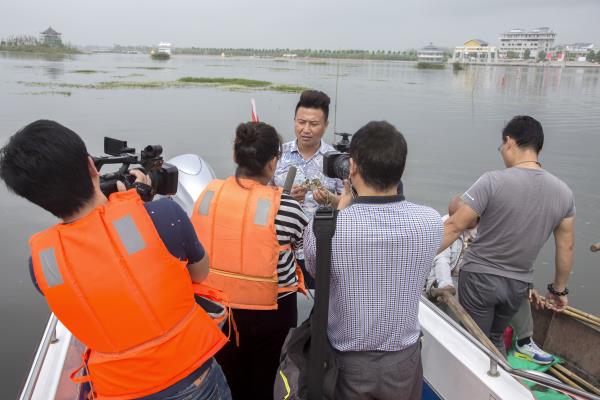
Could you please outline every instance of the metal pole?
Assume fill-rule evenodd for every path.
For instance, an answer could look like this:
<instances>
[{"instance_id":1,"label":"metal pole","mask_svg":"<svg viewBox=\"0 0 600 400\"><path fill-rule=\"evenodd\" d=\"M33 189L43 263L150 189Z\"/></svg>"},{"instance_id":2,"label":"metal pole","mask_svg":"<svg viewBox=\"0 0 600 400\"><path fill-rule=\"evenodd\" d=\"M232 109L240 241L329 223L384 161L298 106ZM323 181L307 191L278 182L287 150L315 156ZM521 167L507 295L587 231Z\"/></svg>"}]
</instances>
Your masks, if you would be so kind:
<instances>
[{"instance_id":1,"label":"metal pole","mask_svg":"<svg viewBox=\"0 0 600 400\"><path fill-rule=\"evenodd\" d=\"M490 377L498 377L500 376L500 372L498 370L498 363L494 358L490 357L490 367L487 373Z\"/></svg>"},{"instance_id":2,"label":"metal pole","mask_svg":"<svg viewBox=\"0 0 600 400\"><path fill-rule=\"evenodd\" d=\"M31 369L20 397L20 400L27 400L31 399L43 365L43 363L51 343L55 343L59 340L56 337L56 328L58 320L54 314L51 314L49 321L40 345L37 352Z\"/></svg>"}]
</instances>

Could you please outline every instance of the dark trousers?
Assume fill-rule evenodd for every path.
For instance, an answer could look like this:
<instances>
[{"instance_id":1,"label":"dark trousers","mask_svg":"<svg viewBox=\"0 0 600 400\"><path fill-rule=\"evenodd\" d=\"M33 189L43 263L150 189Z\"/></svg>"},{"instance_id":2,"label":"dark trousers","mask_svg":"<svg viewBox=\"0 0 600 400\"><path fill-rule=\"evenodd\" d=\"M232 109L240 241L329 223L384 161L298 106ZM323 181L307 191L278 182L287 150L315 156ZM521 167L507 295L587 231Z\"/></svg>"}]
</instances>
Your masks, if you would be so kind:
<instances>
[{"instance_id":1,"label":"dark trousers","mask_svg":"<svg viewBox=\"0 0 600 400\"><path fill-rule=\"evenodd\" d=\"M296 326L297 315L296 292L278 300L278 309L270 311L233 309L233 315L239 334L240 347L236 346L234 333L232 332L230 342L218 352L215 357L221 366L226 377L234 400L254 399L266 400L273 399L273 387L278 367L281 349L289 329ZM224 327L225 332L228 327Z\"/></svg>"},{"instance_id":2,"label":"dark trousers","mask_svg":"<svg viewBox=\"0 0 600 400\"><path fill-rule=\"evenodd\" d=\"M529 287L527 282L490 274L472 272L460 270L458 289L459 302L481 329L491 340L496 347L505 355L506 352L503 341L503 332L527 296Z\"/></svg>"},{"instance_id":3,"label":"dark trousers","mask_svg":"<svg viewBox=\"0 0 600 400\"><path fill-rule=\"evenodd\" d=\"M305 264L305 260L303 259L296 259L297 262L300 267L304 277L304 281L306 289L315 289L315 279L310 275L306 269Z\"/></svg>"},{"instance_id":4,"label":"dark trousers","mask_svg":"<svg viewBox=\"0 0 600 400\"><path fill-rule=\"evenodd\" d=\"M336 398L344 400L418 400L422 399L423 375L421 356L421 344L420 339L417 343L403 350L394 352L374 351L336 352L340 368L336 389Z\"/></svg>"}]
</instances>

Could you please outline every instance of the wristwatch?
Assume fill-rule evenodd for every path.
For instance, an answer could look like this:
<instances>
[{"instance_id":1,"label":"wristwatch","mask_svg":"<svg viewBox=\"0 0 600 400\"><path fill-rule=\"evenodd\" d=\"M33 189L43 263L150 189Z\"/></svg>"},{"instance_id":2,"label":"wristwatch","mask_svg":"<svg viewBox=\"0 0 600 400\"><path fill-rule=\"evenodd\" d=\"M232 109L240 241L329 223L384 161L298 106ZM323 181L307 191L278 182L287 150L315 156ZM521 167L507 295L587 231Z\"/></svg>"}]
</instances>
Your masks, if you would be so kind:
<instances>
[{"instance_id":1,"label":"wristwatch","mask_svg":"<svg viewBox=\"0 0 600 400\"><path fill-rule=\"evenodd\" d=\"M569 294L569 290L566 286L565 289L561 292L557 291L554 287L553 283L549 283L547 287L548 291L552 294L556 296L565 296Z\"/></svg>"}]
</instances>

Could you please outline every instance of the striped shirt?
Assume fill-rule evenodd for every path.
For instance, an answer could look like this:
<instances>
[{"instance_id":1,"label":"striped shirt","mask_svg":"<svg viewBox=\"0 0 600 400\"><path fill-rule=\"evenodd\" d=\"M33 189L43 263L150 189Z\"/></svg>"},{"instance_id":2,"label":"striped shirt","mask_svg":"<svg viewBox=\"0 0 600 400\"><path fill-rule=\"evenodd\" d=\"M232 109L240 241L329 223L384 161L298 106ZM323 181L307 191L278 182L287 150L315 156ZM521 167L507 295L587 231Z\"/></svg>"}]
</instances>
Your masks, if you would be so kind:
<instances>
[{"instance_id":1,"label":"striped shirt","mask_svg":"<svg viewBox=\"0 0 600 400\"><path fill-rule=\"evenodd\" d=\"M282 194L280 205L275 218L275 224L277 236L280 245L290 245L291 249L280 251L277 268L279 287L285 287L297 284L297 278L295 272L296 265L294 251L302 248L303 243L302 239L303 231L307 224L308 220L303 211L299 203L290 196L286 194Z\"/></svg>"},{"instance_id":2,"label":"striped shirt","mask_svg":"<svg viewBox=\"0 0 600 400\"><path fill-rule=\"evenodd\" d=\"M328 327L328 337L333 347L340 351L400 351L412 345L419 339L418 308L422 290L443 236L443 225L439 213L431 208L404 201L400 195L380 197L357 197L349 207L340 211L337 218L336 230L332 242L332 257ZM304 250L307 270L314 276L316 264L316 241L311 224L305 229Z\"/></svg>"}]
</instances>

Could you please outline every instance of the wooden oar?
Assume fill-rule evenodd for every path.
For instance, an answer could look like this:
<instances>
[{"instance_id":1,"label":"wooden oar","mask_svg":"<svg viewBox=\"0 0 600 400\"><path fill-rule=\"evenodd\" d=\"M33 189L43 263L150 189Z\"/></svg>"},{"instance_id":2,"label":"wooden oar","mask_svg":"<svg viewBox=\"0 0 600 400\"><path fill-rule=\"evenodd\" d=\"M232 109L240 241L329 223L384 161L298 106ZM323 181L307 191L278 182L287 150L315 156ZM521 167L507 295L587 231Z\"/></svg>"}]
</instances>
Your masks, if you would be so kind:
<instances>
[{"instance_id":1,"label":"wooden oar","mask_svg":"<svg viewBox=\"0 0 600 400\"><path fill-rule=\"evenodd\" d=\"M552 368L554 368L580 385L585 389L597 395L600 395L600 389L596 387L579 376L565 367L559 364L555 364Z\"/></svg>"},{"instance_id":2,"label":"wooden oar","mask_svg":"<svg viewBox=\"0 0 600 400\"><path fill-rule=\"evenodd\" d=\"M451 311L456 315L467 331L477 339L487 348L500 358L506 360L506 358L496 347L487 336L483 333L479 327L459 303L457 299L450 293L445 291L440 291L440 294L437 298L438 301L442 301L447 304Z\"/></svg>"}]
</instances>

